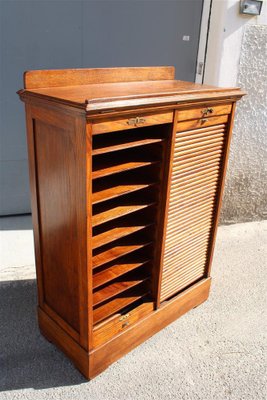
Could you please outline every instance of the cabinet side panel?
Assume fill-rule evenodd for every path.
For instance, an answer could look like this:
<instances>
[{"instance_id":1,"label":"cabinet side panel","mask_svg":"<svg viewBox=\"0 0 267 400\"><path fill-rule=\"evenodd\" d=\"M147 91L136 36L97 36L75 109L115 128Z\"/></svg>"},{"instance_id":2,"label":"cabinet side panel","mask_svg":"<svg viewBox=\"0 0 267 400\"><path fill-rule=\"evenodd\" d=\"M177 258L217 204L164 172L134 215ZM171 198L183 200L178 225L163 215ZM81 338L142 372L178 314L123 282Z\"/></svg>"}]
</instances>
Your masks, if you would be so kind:
<instances>
[{"instance_id":1,"label":"cabinet side panel","mask_svg":"<svg viewBox=\"0 0 267 400\"><path fill-rule=\"evenodd\" d=\"M211 234L209 246L209 258L207 268L207 276L210 276L212 262L214 251L218 225L219 224L220 214L222 203L226 174L231 142L232 137L232 133L234 122L235 113L236 107L236 103L233 103L232 110L230 117L229 123L227 128L227 132L225 142L225 147L222 160L220 179L218 186L218 190L216 202L215 204L214 221Z\"/></svg>"},{"instance_id":2,"label":"cabinet side panel","mask_svg":"<svg viewBox=\"0 0 267 400\"><path fill-rule=\"evenodd\" d=\"M85 229L81 225L78 211L83 205L83 200L77 196L81 193L80 185L84 185L84 194L86 189L85 181L81 181L78 169L81 163L76 141L75 120L67 126L60 127L38 119L33 119L33 129L35 152L35 160L37 175L37 192L39 215L39 229L41 248L41 257L44 303L57 315L61 318L76 331L80 332L79 309L79 265L87 260L81 260L81 253L84 255ZM84 223L86 228L86 219Z\"/></svg>"}]
</instances>

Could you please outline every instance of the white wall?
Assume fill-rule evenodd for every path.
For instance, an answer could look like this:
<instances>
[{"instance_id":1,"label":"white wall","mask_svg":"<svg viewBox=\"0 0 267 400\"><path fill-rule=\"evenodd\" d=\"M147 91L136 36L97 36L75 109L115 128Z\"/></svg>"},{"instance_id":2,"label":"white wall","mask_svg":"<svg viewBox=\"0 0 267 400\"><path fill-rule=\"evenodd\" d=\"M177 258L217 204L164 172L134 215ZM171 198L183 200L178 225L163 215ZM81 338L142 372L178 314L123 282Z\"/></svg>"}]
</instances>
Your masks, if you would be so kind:
<instances>
[{"instance_id":1,"label":"white wall","mask_svg":"<svg viewBox=\"0 0 267 400\"><path fill-rule=\"evenodd\" d=\"M227 87L236 86L237 82L238 71L243 33L246 25L251 24L256 25L260 24L267 25L267 1L263 2L261 16L255 16L240 14L239 12L240 0L213 0L212 4L210 26L209 36L207 50L206 63L204 79L204 83L214 85Z\"/></svg>"},{"instance_id":2,"label":"white wall","mask_svg":"<svg viewBox=\"0 0 267 400\"><path fill-rule=\"evenodd\" d=\"M247 94L237 105L225 191L221 218L221 222L228 223L247 221L263 219L267 217L267 99L267 2L264 2L261 15L256 17L239 14L239 0L213 0L209 38L208 43L207 60L204 83L225 87L238 86L245 90Z\"/></svg>"}]
</instances>

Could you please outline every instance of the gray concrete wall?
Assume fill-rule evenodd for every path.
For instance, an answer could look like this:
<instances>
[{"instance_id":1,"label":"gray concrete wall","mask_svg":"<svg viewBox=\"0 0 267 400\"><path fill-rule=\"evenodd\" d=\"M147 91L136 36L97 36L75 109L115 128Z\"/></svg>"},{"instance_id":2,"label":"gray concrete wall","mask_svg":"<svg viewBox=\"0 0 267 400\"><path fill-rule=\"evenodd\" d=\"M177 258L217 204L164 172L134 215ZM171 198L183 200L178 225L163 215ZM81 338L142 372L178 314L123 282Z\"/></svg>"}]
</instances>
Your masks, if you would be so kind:
<instances>
[{"instance_id":1,"label":"gray concrete wall","mask_svg":"<svg viewBox=\"0 0 267 400\"><path fill-rule=\"evenodd\" d=\"M133 66L160 65L175 65L178 79L194 81L202 7L202 0L120 1L116 0L58 1L37 0L31 1L0 1L0 12L1 82L0 131L1 151L0 166L1 170L0 183L0 215L30 212L27 158L25 134L24 108L15 92L23 86L22 75L25 70L36 69ZM190 36L190 41L183 41L183 35Z\"/></svg>"},{"instance_id":2,"label":"gray concrete wall","mask_svg":"<svg viewBox=\"0 0 267 400\"><path fill-rule=\"evenodd\" d=\"M239 67L238 80L237 85L246 91L247 95L238 103L234 127L225 191L221 220L222 223L230 223L234 222L258 220L267 218L267 97L267 25L247 25L244 29Z\"/></svg>"}]
</instances>

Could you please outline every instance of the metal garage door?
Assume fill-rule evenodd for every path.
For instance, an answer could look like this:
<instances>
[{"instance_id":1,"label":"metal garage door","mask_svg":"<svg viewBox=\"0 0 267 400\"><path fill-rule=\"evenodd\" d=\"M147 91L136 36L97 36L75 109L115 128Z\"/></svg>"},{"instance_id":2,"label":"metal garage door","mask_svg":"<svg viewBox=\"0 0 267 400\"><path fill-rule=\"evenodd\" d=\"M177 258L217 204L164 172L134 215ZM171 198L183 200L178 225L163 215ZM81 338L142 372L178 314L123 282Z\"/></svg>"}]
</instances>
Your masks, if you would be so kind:
<instances>
[{"instance_id":1,"label":"metal garage door","mask_svg":"<svg viewBox=\"0 0 267 400\"><path fill-rule=\"evenodd\" d=\"M132 0L118 1L114 0L104 1L24 1L0 1L1 27L1 117L0 127L1 155L0 161L1 173L0 188L1 194L0 215L16 214L30 212L26 141L23 107L16 94L17 90L22 87L22 71L32 69L66 68L161 65L175 65L177 79L194 81L203 0L184 0L136 1Z\"/></svg>"}]
</instances>

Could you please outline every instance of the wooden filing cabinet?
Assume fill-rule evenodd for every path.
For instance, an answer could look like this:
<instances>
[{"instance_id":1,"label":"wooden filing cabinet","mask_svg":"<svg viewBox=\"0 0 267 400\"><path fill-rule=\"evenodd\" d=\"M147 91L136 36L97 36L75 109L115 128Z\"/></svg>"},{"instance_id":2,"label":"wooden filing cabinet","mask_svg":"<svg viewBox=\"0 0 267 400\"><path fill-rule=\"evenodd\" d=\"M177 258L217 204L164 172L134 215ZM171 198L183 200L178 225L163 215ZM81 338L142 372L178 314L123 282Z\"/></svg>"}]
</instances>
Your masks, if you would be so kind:
<instances>
[{"instance_id":1,"label":"wooden filing cabinet","mask_svg":"<svg viewBox=\"0 0 267 400\"><path fill-rule=\"evenodd\" d=\"M218 221L236 101L244 94L239 88L224 89L175 80L173 67L130 68L30 71L24 74L24 88L18 92L26 107L27 134L38 291L38 319L41 332L67 354L82 373L88 378L94 377L120 357L186 312L200 304L208 298L210 286L210 269Z\"/></svg>"}]
</instances>

